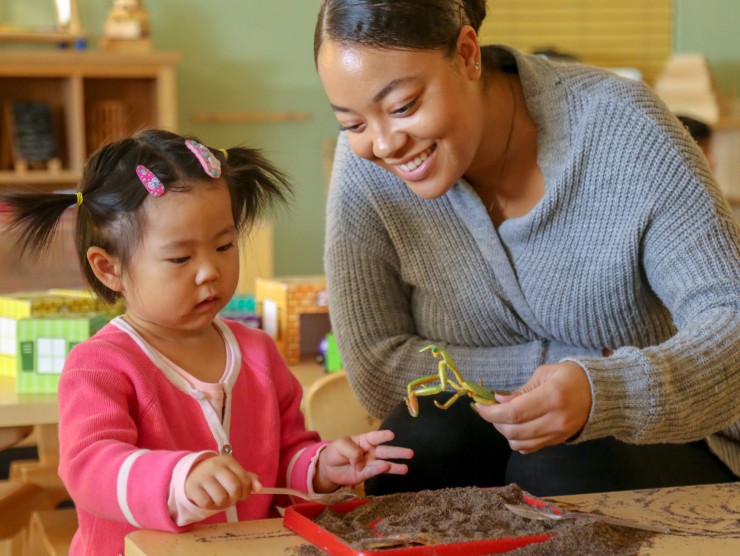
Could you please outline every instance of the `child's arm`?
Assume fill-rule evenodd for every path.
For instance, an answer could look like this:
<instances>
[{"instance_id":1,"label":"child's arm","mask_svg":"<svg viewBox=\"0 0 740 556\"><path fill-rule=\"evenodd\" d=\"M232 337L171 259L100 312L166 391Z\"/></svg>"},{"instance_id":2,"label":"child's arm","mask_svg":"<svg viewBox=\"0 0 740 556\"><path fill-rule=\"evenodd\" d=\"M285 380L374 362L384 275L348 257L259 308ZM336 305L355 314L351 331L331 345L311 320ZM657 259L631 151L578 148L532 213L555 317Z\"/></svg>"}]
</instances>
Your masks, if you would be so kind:
<instances>
[{"instance_id":1,"label":"child's arm","mask_svg":"<svg viewBox=\"0 0 740 556\"><path fill-rule=\"evenodd\" d=\"M406 474L408 470L407 465L389 461L389 459L412 459L413 453L412 449L383 445L394 439L393 431L386 430L380 430L350 437L343 437L326 446L319 456L316 473L313 479L313 487L315 492L332 492L342 485L354 485L382 473L399 474Z\"/></svg>"},{"instance_id":2,"label":"child's arm","mask_svg":"<svg viewBox=\"0 0 740 556\"><path fill-rule=\"evenodd\" d=\"M167 496L173 471L178 462L190 452L183 450L147 450L137 446L139 432L130 408L135 407L138 401L133 386L127 378L116 373L96 370L64 369L59 386L60 422L60 458L59 473L78 508L103 519L129 523L135 527L173 531L180 530L170 517L167 505Z\"/></svg>"}]
</instances>

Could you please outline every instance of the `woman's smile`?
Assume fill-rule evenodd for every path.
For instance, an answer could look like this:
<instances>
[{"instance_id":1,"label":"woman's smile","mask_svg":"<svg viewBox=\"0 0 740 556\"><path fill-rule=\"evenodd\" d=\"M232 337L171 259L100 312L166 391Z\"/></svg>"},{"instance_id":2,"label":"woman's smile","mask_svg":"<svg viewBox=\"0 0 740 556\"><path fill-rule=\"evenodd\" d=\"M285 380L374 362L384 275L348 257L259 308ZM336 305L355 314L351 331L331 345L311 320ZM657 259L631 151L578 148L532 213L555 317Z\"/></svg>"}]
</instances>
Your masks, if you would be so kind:
<instances>
[{"instance_id":1,"label":"woman's smile","mask_svg":"<svg viewBox=\"0 0 740 556\"><path fill-rule=\"evenodd\" d=\"M436 151L436 144L403 163L394 166L401 178L405 181L417 181L425 179L429 174L433 166L433 156Z\"/></svg>"}]
</instances>

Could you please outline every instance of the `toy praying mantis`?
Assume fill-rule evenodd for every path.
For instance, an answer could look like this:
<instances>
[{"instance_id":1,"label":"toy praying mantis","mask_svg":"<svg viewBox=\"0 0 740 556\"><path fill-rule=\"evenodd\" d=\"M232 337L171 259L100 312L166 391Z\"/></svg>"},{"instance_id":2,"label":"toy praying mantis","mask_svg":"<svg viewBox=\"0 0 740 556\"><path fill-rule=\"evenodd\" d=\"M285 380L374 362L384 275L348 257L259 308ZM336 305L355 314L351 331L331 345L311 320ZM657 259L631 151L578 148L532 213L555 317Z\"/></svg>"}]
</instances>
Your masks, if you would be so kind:
<instances>
[{"instance_id":1,"label":"toy praying mantis","mask_svg":"<svg viewBox=\"0 0 740 556\"><path fill-rule=\"evenodd\" d=\"M438 394L446 390L448 385L457 392L443 404L435 400L435 405L439 408L445 410L454 404L457 400L466 395L473 398L474 402L489 405L496 404L494 393L508 395L508 392L500 391L491 391L484 387L481 380L480 384L465 380L449 354L444 350L432 344L422 348L420 352L431 350L433 356L442 358L438 365L438 374L426 376L410 382L407 387L408 396L404 399L411 416L416 417L419 413L419 408L417 396L425 396ZM428 384L440 379L438 384L428 385ZM448 376L448 370L452 373L453 377Z\"/></svg>"}]
</instances>

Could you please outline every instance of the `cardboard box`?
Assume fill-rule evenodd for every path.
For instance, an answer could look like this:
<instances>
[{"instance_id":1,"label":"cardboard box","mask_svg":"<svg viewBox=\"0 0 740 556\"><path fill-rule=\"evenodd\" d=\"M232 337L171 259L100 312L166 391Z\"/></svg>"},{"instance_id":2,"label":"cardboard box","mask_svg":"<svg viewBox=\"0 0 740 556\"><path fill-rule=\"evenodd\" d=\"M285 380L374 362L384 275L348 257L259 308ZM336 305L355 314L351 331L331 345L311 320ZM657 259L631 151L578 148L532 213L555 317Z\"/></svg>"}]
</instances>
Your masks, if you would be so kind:
<instances>
[{"instance_id":1,"label":"cardboard box","mask_svg":"<svg viewBox=\"0 0 740 556\"><path fill-rule=\"evenodd\" d=\"M315 357L320 341L329 330L328 305L325 277L321 275L313 276L293 276L273 278L256 278L256 302L262 328L274 339L278 349L288 364L296 364L305 356Z\"/></svg>"},{"instance_id":2,"label":"cardboard box","mask_svg":"<svg viewBox=\"0 0 740 556\"><path fill-rule=\"evenodd\" d=\"M17 323L16 390L20 393L56 393L60 374L69 351L77 344L91 337L111 319L108 315L94 314L86 315L70 315L54 317L20 319Z\"/></svg>"},{"instance_id":3,"label":"cardboard box","mask_svg":"<svg viewBox=\"0 0 740 556\"><path fill-rule=\"evenodd\" d=\"M18 324L26 319L40 319L67 316L83 315L89 319L91 314L104 316L107 320L125 311L122 301L110 306L98 298L92 292L85 290L51 289L42 291L13 293L0 296L0 376L12 377L16 376L19 339Z\"/></svg>"}]
</instances>

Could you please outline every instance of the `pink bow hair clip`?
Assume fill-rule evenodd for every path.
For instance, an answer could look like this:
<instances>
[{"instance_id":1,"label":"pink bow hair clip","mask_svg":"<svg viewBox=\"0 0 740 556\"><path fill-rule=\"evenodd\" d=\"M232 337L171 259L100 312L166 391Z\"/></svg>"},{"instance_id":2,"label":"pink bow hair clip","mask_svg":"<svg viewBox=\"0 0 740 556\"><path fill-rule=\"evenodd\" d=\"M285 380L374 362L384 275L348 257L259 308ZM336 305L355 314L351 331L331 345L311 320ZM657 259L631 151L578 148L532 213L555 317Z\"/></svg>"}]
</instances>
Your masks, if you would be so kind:
<instances>
[{"instance_id":1,"label":"pink bow hair clip","mask_svg":"<svg viewBox=\"0 0 740 556\"><path fill-rule=\"evenodd\" d=\"M156 197L163 195L165 190L164 186L157 176L152 173L149 169L142 165L137 165L136 171L138 178L150 194Z\"/></svg>"},{"instance_id":2,"label":"pink bow hair clip","mask_svg":"<svg viewBox=\"0 0 740 556\"><path fill-rule=\"evenodd\" d=\"M188 149L196 156L204 170L210 177L217 178L221 176L221 163L207 147L193 140L187 139L185 143Z\"/></svg>"}]
</instances>

